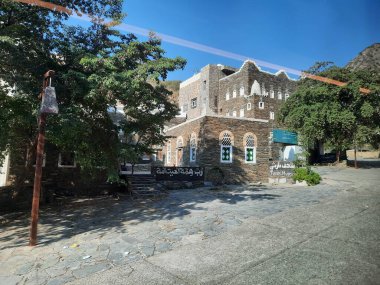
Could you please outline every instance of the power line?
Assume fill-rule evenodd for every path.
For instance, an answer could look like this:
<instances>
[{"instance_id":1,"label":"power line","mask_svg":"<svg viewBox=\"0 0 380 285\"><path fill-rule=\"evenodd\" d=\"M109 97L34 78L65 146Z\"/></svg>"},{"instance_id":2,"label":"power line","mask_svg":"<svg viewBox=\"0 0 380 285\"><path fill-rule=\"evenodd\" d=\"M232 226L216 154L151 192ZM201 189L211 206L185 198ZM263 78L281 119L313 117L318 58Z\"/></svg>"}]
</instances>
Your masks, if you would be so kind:
<instances>
[{"instance_id":1,"label":"power line","mask_svg":"<svg viewBox=\"0 0 380 285\"><path fill-rule=\"evenodd\" d=\"M260 66L272 69L282 70L294 75L305 77L338 86L345 86L347 83L324 77L315 75L298 70L256 59L251 58L246 56L230 52L220 49L201 44L161 33L155 33L162 41L211 54L240 61L251 60L258 64ZM116 23L113 21L106 22L106 19L99 19L86 14L82 14L77 11L75 13L71 10L63 6L38 0L13 0L13 1L37 6L60 12L69 14L71 18L75 18L81 20L89 22L97 21L98 23L102 23L107 26L117 27L119 30L145 36L149 36L151 31L147 29L123 23ZM368 88L360 88L360 92L367 94L371 92Z\"/></svg>"}]
</instances>

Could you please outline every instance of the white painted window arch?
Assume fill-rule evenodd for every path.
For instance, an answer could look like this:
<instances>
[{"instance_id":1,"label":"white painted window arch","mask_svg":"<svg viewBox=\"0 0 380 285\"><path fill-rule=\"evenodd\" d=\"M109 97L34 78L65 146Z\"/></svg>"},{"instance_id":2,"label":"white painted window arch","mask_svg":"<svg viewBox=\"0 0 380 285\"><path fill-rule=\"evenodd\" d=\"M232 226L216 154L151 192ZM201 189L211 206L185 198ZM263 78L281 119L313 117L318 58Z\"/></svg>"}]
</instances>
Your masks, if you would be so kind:
<instances>
[{"instance_id":1,"label":"white painted window arch","mask_svg":"<svg viewBox=\"0 0 380 285\"><path fill-rule=\"evenodd\" d=\"M282 100L282 92L280 87L278 90L278 95L277 93L278 100Z\"/></svg>"},{"instance_id":2,"label":"white painted window arch","mask_svg":"<svg viewBox=\"0 0 380 285\"><path fill-rule=\"evenodd\" d=\"M182 136L181 136L177 138L176 155L176 166L182 166L183 160L183 140Z\"/></svg>"},{"instance_id":3,"label":"white painted window arch","mask_svg":"<svg viewBox=\"0 0 380 285\"><path fill-rule=\"evenodd\" d=\"M239 94L240 96L244 96L245 90L243 85L241 85L239 90Z\"/></svg>"},{"instance_id":4,"label":"white painted window arch","mask_svg":"<svg viewBox=\"0 0 380 285\"><path fill-rule=\"evenodd\" d=\"M245 163L249 163L254 164L256 163L256 152L257 140L256 136L252 133L246 133L243 138L243 144L245 148Z\"/></svg>"},{"instance_id":5,"label":"white painted window arch","mask_svg":"<svg viewBox=\"0 0 380 285\"><path fill-rule=\"evenodd\" d=\"M220 162L223 163L232 163L233 141L233 136L231 132L227 131L222 131L224 132L221 132L219 137L220 145Z\"/></svg>"},{"instance_id":6,"label":"white painted window arch","mask_svg":"<svg viewBox=\"0 0 380 285\"><path fill-rule=\"evenodd\" d=\"M262 95L260 85L257 80L254 80L254 84L253 82L250 95Z\"/></svg>"}]
</instances>

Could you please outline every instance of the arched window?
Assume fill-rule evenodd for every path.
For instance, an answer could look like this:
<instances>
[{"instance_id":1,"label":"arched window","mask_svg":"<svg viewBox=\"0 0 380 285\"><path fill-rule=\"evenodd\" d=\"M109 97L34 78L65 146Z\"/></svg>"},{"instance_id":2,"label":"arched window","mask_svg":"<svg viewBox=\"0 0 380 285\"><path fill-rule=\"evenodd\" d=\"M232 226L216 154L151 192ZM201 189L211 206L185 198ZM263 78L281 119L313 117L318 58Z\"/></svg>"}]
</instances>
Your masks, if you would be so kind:
<instances>
[{"instance_id":1,"label":"arched window","mask_svg":"<svg viewBox=\"0 0 380 285\"><path fill-rule=\"evenodd\" d=\"M183 139L181 136L177 138L176 156L176 166L182 166L183 160Z\"/></svg>"},{"instance_id":2,"label":"arched window","mask_svg":"<svg viewBox=\"0 0 380 285\"><path fill-rule=\"evenodd\" d=\"M219 137L220 145L220 159L221 163L232 163L232 152L233 140L233 136L231 132L227 131L223 131L220 135Z\"/></svg>"},{"instance_id":3,"label":"arched window","mask_svg":"<svg viewBox=\"0 0 380 285\"><path fill-rule=\"evenodd\" d=\"M181 136L177 138L177 148L182 148L183 146L183 139Z\"/></svg>"},{"instance_id":4,"label":"arched window","mask_svg":"<svg viewBox=\"0 0 380 285\"><path fill-rule=\"evenodd\" d=\"M245 162L248 163L256 163L256 150L257 142L256 137L254 134L250 133L246 133L243 138L243 144L245 147Z\"/></svg>"},{"instance_id":5,"label":"arched window","mask_svg":"<svg viewBox=\"0 0 380 285\"><path fill-rule=\"evenodd\" d=\"M239 116L242 117L244 117L244 108L242 108L244 107L240 108L240 112Z\"/></svg>"},{"instance_id":6,"label":"arched window","mask_svg":"<svg viewBox=\"0 0 380 285\"><path fill-rule=\"evenodd\" d=\"M285 91L285 99L286 101L289 97L289 95L290 97L289 92L287 88Z\"/></svg>"},{"instance_id":7,"label":"arched window","mask_svg":"<svg viewBox=\"0 0 380 285\"><path fill-rule=\"evenodd\" d=\"M244 96L244 90L245 92L244 87L245 86L241 86L240 89L239 94L240 96Z\"/></svg>"},{"instance_id":8,"label":"arched window","mask_svg":"<svg viewBox=\"0 0 380 285\"><path fill-rule=\"evenodd\" d=\"M229 90L228 92L227 90L226 96L226 100L227 102L230 98Z\"/></svg>"},{"instance_id":9,"label":"arched window","mask_svg":"<svg viewBox=\"0 0 380 285\"><path fill-rule=\"evenodd\" d=\"M274 98L275 94L273 88L273 86L270 86L270 98Z\"/></svg>"},{"instance_id":10,"label":"arched window","mask_svg":"<svg viewBox=\"0 0 380 285\"><path fill-rule=\"evenodd\" d=\"M196 134L194 133L193 132L190 138L190 162L195 162L196 160L196 153L197 149Z\"/></svg>"},{"instance_id":11,"label":"arched window","mask_svg":"<svg viewBox=\"0 0 380 285\"><path fill-rule=\"evenodd\" d=\"M264 83L262 85L262 96L267 97L268 96L268 92L266 90Z\"/></svg>"},{"instance_id":12,"label":"arched window","mask_svg":"<svg viewBox=\"0 0 380 285\"><path fill-rule=\"evenodd\" d=\"M254 95L262 95L261 91L260 84L255 80L253 84L251 89L251 93L249 94Z\"/></svg>"},{"instance_id":13,"label":"arched window","mask_svg":"<svg viewBox=\"0 0 380 285\"><path fill-rule=\"evenodd\" d=\"M237 94L236 88L234 87L233 93L232 97L235 98L236 98Z\"/></svg>"},{"instance_id":14,"label":"arched window","mask_svg":"<svg viewBox=\"0 0 380 285\"><path fill-rule=\"evenodd\" d=\"M278 99L281 100L282 100L282 92L280 87L278 90Z\"/></svg>"}]
</instances>

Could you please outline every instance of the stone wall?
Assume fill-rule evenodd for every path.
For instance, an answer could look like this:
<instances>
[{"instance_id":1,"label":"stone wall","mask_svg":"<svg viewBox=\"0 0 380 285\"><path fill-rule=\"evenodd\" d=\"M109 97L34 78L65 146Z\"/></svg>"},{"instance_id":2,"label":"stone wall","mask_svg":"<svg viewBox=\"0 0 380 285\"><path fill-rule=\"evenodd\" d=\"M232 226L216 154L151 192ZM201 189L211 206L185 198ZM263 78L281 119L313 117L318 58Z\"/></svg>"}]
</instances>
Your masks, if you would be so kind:
<instances>
[{"instance_id":1,"label":"stone wall","mask_svg":"<svg viewBox=\"0 0 380 285\"><path fill-rule=\"evenodd\" d=\"M164 162L165 166L199 166L199 152L197 152L196 158L196 162L190 162L190 139L192 134L194 133L196 137L197 146L201 145L201 136L203 132L204 122L203 116L199 118L182 124L170 129L166 133L167 136L172 136L166 143L163 149ZM182 153L183 157L183 163L179 164L177 160L177 142L179 137L182 137L183 143ZM171 144L171 158L170 163L167 159L168 144Z\"/></svg>"},{"instance_id":2,"label":"stone wall","mask_svg":"<svg viewBox=\"0 0 380 285\"><path fill-rule=\"evenodd\" d=\"M206 180L210 178L211 172L217 169L223 173L224 177L224 182L229 183L264 182L268 182L269 152L269 133L268 122L250 119L243 119L218 116L204 116L195 120L181 124L174 128L170 128L166 135L173 136L170 140L171 144L171 153L172 159L171 163L166 163L167 166L173 166L176 154L176 144L178 137L182 137L184 142L183 149L183 162L182 166L198 166L205 167L206 175ZM232 163L222 163L220 160L220 147L219 134L224 131L228 131L232 133L233 137L233 146ZM253 133L256 137L256 163L245 163L245 149L243 139L244 135L249 132ZM191 163L189 158L190 150L189 145L190 137L193 132L197 134L197 157L195 163ZM164 147L166 152L167 146Z\"/></svg>"},{"instance_id":3,"label":"stone wall","mask_svg":"<svg viewBox=\"0 0 380 285\"><path fill-rule=\"evenodd\" d=\"M220 168L224 174L225 182L232 183L259 182L257 181L268 182L268 140L269 134L267 122L263 122L244 120L233 118L205 117L203 142L200 148L200 154L201 158L200 165L206 168L206 178L207 180L208 171L216 167ZM220 163L220 147L219 134L225 130L230 131L233 136L233 146L232 163ZM243 140L244 135L249 132L253 133L256 137L256 164L245 163L245 148Z\"/></svg>"},{"instance_id":4,"label":"stone wall","mask_svg":"<svg viewBox=\"0 0 380 285\"><path fill-rule=\"evenodd\" d=\"M240 110L244 109L244 117L270 120L272 125L275 125L275 120L270 119L270 112L274 112L276 118L278 111L285 99L285 93L290 94L294 91L296 83L288 78L284 73L272 74L266 72L260 71L256 65L250 61L246 61L243 65L240 70L226 77L219 80L219 107L218 115L226 115L228 112L231 117L234 111L236 112L236 117L240 117ZM259 85L259 94L252 94L252 86L256 80ZM240 88L244 87L244 95L240 95ZM259 102L263 102L263 109L259 108ZM274 98L271 98L271 89L274 93ZM279 92L282 94L281 99L278 98ZM227 92L229 95L229 100L226 99ZM236 94L236 97L233 96L235 90Z\"/></svg>"},{"instance_id":5,"label":"stone wall","mask_svg":"<svg viewBox=\"0 0 380 285\"><path fill-rule=\"evenodd\" d=\"M55 188L73 188L77 187L86 188L106 182L107 177L106 172L100 169L95 172L97 173L85 174L80 171L79 165L72 167L58 167L59 157L59 150L53 146L47 143L45 146L46 159L42 171L42 184ZM20 153L10 155L9 182L12 183L16 182L16 178L25 177L25 184L29 185L33 184L34 178L35 167L27 168L25 166L25 162L26 152L18 152Z\"/></svg>"},{"instance_id":6,"label":"stone wall","mask_svg":"<svg viewBox=\"0 0 380 285\"><path fill-rule=\"evenodd\" d=\"M182 112L186 113L188 119L199 117L201 115L200 100L201 102L200 93L201 75L199 73L185 81L181 83L180 88L178 102L179 106L182 110ZM191 100L196 98L197 102L197 106L194 108L191 107Z\"/></svg>"}]
</instances>

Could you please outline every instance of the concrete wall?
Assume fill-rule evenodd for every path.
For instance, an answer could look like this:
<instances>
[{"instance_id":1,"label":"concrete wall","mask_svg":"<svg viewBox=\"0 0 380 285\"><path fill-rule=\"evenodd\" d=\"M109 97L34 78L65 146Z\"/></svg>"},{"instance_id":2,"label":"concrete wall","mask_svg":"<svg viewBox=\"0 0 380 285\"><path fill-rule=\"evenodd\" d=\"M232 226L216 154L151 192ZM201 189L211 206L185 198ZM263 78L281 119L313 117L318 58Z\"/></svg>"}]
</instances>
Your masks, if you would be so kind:
<instances>
[{"instance_id":1,"label":"concrete wall","mask_svg":"<svg viewBox=\"0 0 380 285\"><path fill-rule=\"evenodd\" d=\"M376 159L380 158L380 151L368 151L360 152L362 151L357 151L357 159ZM347 150L346 152L348 160L354 160L354 150Z\"/></svg>"}]
</instances>

